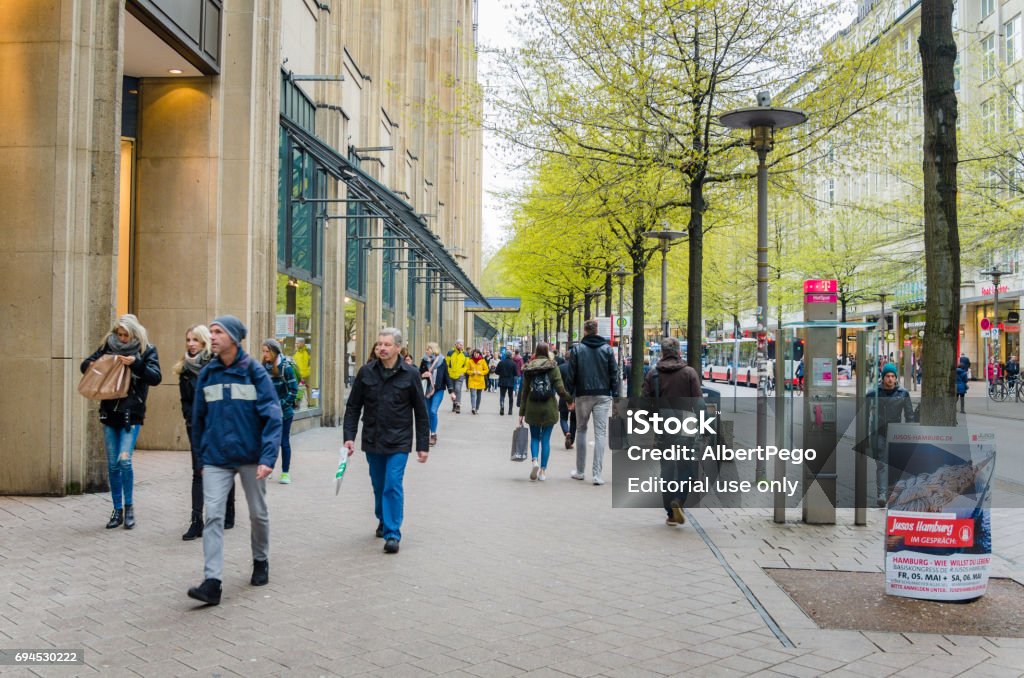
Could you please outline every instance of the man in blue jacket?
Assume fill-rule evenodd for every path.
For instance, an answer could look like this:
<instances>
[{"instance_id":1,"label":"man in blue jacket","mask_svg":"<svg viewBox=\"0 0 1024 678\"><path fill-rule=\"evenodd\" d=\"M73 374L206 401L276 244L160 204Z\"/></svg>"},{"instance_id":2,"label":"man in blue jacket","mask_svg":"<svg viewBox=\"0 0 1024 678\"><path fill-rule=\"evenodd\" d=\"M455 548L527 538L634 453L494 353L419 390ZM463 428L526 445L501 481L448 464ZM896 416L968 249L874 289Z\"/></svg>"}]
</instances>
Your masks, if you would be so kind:
<instances>
[{"instance_id":1,"label":"man in blue jacket","mask_svg":"<svg viewBox=\"0 0 1024 678\"><path fill-rule=\"evenodd\" d=\"M240 343L247 336L247 329L237 317L225 314L210 322L212 359L198 376L192 418L192 429L202 467L203 488L206 513L203 537L205 563L203 584L188 591L190 597L211 605L219 605L221 594L225 503L236 473L240 476L250 513L253 562L251 584L259 587L269 582L269 517L265 496L267 479L276 463L282 430L282 413L277 393L265 369L241 348Z\"/></svg>"}]
</instances>

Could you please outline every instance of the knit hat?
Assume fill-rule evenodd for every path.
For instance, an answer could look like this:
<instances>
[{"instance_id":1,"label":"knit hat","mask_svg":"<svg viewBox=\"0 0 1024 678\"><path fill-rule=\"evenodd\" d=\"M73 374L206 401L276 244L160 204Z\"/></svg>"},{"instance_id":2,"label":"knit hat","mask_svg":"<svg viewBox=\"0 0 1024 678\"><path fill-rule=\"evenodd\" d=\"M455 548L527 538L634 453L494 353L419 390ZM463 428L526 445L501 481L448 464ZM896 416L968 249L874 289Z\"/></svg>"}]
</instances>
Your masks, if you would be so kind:
<instances>
[{"instance_id":1,"label":"knit hat","mask_svg":"<svg viewBox=\"0 0 1024 678\"><path fill-rule=\"evenodd\" d=\"M898 376L898 371L896 366L892 363L886 363L883 367L880 375L884 378L886 374L893 374L894 376Z\"/></svg>"},{"instance_id":2,"label":"knit hat","mask_svg":"<svg viewBox=\"0 0 1024 678\"><path fill-rule=\"evenodd\" d=\"M272 338L269 338L264 341L262 345L270 349L276 355L281 355L282 351L282 348L279 342Z\"/></svg>"},{"instance_id":3,"label":"knit hat","mask_svg":"<svg viewBox=\"0 0 1024 678\"><path fill-rule=\"evenodd\" d=\"M219 325L229 336L235 344L239 344L247 337L247 330L243 323L236 316L230 315L224 315L216 318L210 322L209 326Z\"/></svg>"}]
</instances>

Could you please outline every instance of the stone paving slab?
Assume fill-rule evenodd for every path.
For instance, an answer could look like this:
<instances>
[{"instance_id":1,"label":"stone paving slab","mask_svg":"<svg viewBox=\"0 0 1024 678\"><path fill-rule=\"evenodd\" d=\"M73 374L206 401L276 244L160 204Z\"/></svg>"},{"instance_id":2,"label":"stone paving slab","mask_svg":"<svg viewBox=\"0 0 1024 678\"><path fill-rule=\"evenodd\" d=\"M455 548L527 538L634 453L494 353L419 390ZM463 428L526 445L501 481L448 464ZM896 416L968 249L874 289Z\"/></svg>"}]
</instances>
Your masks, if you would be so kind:
<instances>
[{"instance_id":1,"label":"stone paving slab","mask_svg":"<svg viewBox=\"0 0 1024 678\"><path fill-rule=\"evenodd\" d=\"M0 647L85 647L87 667L2 667L5 675L170 675L511 676L818 675L832 671L883 676L921 666L930 676L972 672L982 675L1024 674L1024 645L1014 639L876 634L818 629L761 570L762 563L789 568L807 562L878 569L878 517L869 528L773 526L765 512L698 510L693 514L796 647L787 647L775 636L692 526L666 528L660 510L611 509L611 489L568 478L576 453L555 442L547 483L530 483L528 466L506 460L514 417L498 417L496 398L486 393L481 415L441 413L440 442L426 465L410 462L406 475L406 512L401 553L387 557L373 534L372 498L364 457L356 457L338 497L333 494L333 470L341 440L338 428L316 429L293 438L292 485L268 484L271 524L270 585L251 588L247 510L240 496L237 527L226 534L223 602L216 608L199 608L184 593L202 578L202 543L181 541L188 513L190 470L187 452L138 451L135 461L137 529L105 531L110 495L52 498L0 497ZM996 528L1024 531L1010 514Z\"/></svg>"}]
</instances>

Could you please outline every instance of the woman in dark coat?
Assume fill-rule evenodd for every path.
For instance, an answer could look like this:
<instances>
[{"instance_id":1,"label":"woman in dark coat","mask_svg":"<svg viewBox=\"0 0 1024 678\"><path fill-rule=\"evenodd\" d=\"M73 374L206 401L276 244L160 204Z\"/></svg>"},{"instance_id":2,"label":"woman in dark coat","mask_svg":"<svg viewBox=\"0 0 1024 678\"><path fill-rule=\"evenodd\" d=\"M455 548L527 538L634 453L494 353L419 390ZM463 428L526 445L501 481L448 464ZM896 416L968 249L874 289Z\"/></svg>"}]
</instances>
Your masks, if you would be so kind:
<instances>
[{"instance_id":1,"label":"woman in dark coat","mask_svg":"<svg viewBox=\"0 0 1024 678\"><path fill-rule=\"evenodd\" d=\"M530 479L544 481L550 454L550 435L559 418L558 400L555 396L556 393L567 402L570 410L574 409L572 395L565 389L557 364L550 357L548 345L542 342L537 346L533 359L523 367L523 383L519 422L529 424L532 465Z\"/></svg>"},{"instance_id":2,"label":"woman in dark coat","mask_svg":"<svg viewBox=\"0 0 1024 678\"><path fill-rule=\"evenodd\" d=\"M118 318L103 344L80 365L83 374L92 363L104 355L111 354L129 368L131 378L127 395L123 398L100 401L99 417L103 427L113 511L106 527L110 529L123 525L128 530L135 526L133 495L134 480L132 458L138 436L145 417L148 388L159 384L162 378L156 347L149 343L147 332L134 315L126 314Z\"/></svg>"}]
</instances>

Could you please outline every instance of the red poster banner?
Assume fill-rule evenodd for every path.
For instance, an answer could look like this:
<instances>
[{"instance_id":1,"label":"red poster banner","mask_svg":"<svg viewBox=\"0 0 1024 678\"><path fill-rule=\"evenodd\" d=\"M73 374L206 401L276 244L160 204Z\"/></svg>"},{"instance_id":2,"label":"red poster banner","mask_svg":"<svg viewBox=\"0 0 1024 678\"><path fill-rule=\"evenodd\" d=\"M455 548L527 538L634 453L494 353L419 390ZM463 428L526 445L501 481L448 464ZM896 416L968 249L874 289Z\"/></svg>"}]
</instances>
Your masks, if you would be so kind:
<instances>
[{"instance_id":1,"label":"red poster banner","mask_svg":"<svg viewBox=\"0 0 1024 678\"><path fill-rule=\"evenodd\" d=\"M965 519L901 516L890 513L887 517L887 537L902 537L905 544L909 546L923 546L941 548L954 548L971 547L974 543L974 519Z\"/></svg>"}]
</instances>

